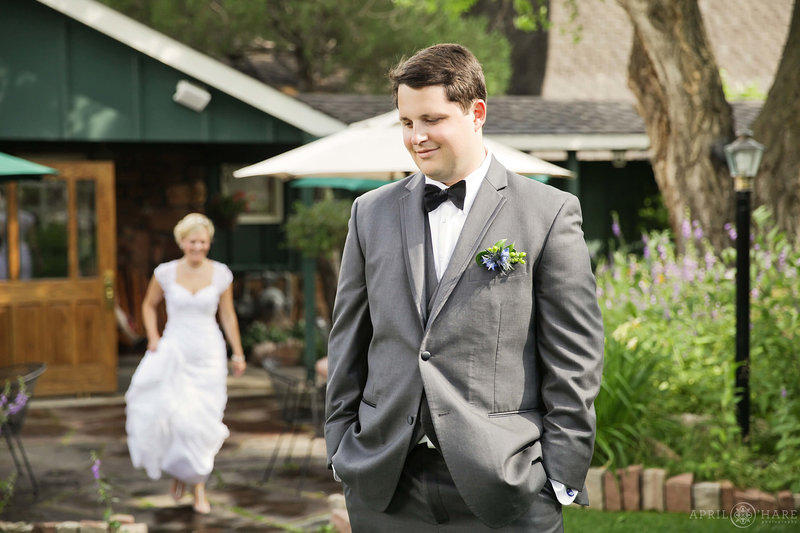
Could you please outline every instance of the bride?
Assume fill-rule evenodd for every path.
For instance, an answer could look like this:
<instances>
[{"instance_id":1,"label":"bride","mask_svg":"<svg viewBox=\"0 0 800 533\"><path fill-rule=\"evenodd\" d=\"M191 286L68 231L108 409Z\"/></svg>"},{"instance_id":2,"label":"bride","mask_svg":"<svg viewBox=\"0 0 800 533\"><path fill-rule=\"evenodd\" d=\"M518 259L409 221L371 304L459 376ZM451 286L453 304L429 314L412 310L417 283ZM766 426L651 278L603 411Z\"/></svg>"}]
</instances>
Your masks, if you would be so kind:
<instances>
[{"instance_id":1,"label":"bride","mask_svg":"<svg viewBox=\"0 0 800 533\"><path fill-rule=\"evenodd\" d=\"M210 513L210 505L205 494L205 483L212 470L215 456L230 433L222 421L226 403L227 349L216 316L232 348L233 374L240 377L246 367L232 293L232 273L228 267L207 257L214 231L212 222L203 214L193 213L183 218L174 228L174 236L183 253L183 258L157 265L147 289L142 307L143 321L148 340L147 351L135 372L126 395L126 429L132 464L138 468L144 468L151 479L160 479L162 471L173 477L171 493L176 502L180 500L187 485L193 487L194 511L203 514ZM166 302L167 320L162 336L158 334L157 309L163 298Z\"/></svg>"}]
</instances>

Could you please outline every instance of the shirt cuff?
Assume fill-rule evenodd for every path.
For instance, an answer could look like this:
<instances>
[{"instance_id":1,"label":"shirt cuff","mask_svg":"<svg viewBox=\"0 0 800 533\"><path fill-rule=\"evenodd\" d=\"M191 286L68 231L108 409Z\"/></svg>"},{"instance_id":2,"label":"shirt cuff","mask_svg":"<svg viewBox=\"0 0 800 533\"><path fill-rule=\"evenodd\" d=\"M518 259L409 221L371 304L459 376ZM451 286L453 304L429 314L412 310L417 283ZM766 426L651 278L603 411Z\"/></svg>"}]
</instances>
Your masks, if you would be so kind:
<instances>
[{"instance_id":1,"label":"shirt cuff","mask_svg":"<svg viewBox=\"0 0 800 533\"><path fill-rule=\"evenodd\" d=\"M335 468L331 463L331 468L333 475L333 477L335 481L340 482L342 481L336 473Z\"/></svg>"},{"instance_id":2,"label":"shirt cuff","mask_svg":"<svg viewBox=\"0 0 800 533\"><path fill-rule=\"evenodd\" d=\"M579 492L573 489L568 488L562 483L552 479L549 480L554 490L557 500L563 505L569 505L573 503Z\"/></svg>"}]
</instances>

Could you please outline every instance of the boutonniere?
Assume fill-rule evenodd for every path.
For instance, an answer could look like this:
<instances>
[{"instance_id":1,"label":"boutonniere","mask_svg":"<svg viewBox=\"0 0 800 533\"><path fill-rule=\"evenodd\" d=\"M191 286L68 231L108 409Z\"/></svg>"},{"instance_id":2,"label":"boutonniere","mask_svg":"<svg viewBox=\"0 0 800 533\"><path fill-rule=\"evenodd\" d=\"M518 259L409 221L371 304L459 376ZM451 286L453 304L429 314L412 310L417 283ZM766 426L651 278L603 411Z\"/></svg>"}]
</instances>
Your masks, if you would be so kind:
<instances>
[{"instance_id":1,"label":"boutonniere","mask_svg":"<svg viewBox=\"0 0 800 533\"><path fill-rule=\"evenodd\" d=\"M505 275L513 269L515 263L525 264L526 252L516 252L514 244L506 245L507 239L502 239L489 248L478 253L475 258L477 263L491 271L498 270Z\"/></svg>"}]
</instances>

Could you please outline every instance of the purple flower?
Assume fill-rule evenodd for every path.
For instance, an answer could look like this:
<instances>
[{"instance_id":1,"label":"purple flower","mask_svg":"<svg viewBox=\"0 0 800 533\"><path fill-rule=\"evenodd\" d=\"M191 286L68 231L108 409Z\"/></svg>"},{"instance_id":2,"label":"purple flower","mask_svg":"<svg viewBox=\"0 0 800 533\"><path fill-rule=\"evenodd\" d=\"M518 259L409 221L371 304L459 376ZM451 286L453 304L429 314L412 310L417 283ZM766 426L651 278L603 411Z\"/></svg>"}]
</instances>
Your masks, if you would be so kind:
<instances>
[{"instance_id":1,"label":"purple flower","mask_svg":"<svg viewBox=\"0 0 800 533\"><path fill-rule=\"evenodd\" d=\"M23 391L19 391L16 396L14 400L8 407L7 411L9 415L15 415L23 409L27 402L28 397Z\"/></svg>"},{"instance_id":2,"label":"purple flower","mask_svg":"<svg viewBox=\"0 0 800 533\"><path fill-rule=\"evenodd\" d=\"M93 476L95 480L99 480L100 478L100 471L101 461L100 459L96 459L92 465L91 469L92 471Z\"/></svg>"},{"instance_id":3,"label":"purple flower","mask_svg":"<svg viewBox=\"0 0 800 533\"><path fill-rule=\"evenodd\" d=\"M784 399L785 398L787 397L787 391L785 387L784 386L781 390L781 395Z\"/></svg>"},{"instance_id":4,"label":"purple flower","mask_svg":"<svg viewBox=\"0 0 800 533\"><path fill-rule=\"evenodd\" d=\"M695 239L700 240L703 236L703 232L698 221L694 220L693 223L694 231L694 235Z\"/></svg>"},{"instance_id":5,"label":"purple flower","mask_svg":"<svg viewBox=\"0 0 800 533\"><path fill-rule=\"evenodd\" d=\"M787 262L786 264L787 254L785 247L780 253L778 259L778 271L782 272L786 270Z\"/></svg>"},{"instance_id":6,"label":"purple flower","mask_svg":"<svg viewBox=\"0 0 800 533\"><path fill-rule=\"evenodd\" d=\"M705 256L704 257L705 262L705 266L707 270L711 270L716 261L716 257L710 252L706 252Z\"/></svg>"},{"instance_id":7,"label":"purple flower","mask_svg":"<svg viewBox=\"0 0 800 533\"><path fill-rule=\"evenodd\" d=\"M731 223L725 223L724 228L728 233L730 239L735 241L737 237L737 233L735 228L733 227Z\"/></svg>"},{"instance_id":8,"label":"purple flower","mask_svg":"<svg viewBox=\"0 0 800 533\"><path fill-rule=\"evenodd\" d=\"M683 279L690 282L695 280L695 273L697 269L697 263L691 257L685 256L683 261L683 265L682 274Z\"/></svg>"},{"instance_id":9,"label":"purple flower","mask_svg":"<svg viewBox=\"0 0 800 533\"><path fill-rule=\"evenodd\" d=\"M691 233L691 228L690 223L688 220L684 219L682 222L682 236L687 240Z\"/></svg>"},{"instance_id":10,"label":"purple flower","mask_svg":"<svg viewBox=\"0 0 800 533\"><path fill-rule=\"evenodd\" d=\"M612 231L613 235L617 238L620 238L621 234L621 230L618 221L614 219L611 226Z\"/></svg>"}]
</instances>

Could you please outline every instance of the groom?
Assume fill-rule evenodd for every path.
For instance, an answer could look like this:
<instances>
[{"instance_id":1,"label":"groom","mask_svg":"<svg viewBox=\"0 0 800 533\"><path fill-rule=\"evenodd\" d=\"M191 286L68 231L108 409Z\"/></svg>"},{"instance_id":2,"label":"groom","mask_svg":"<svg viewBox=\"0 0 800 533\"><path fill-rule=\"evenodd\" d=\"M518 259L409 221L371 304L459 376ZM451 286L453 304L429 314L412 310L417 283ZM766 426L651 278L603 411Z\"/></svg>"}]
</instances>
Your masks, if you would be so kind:
<instances>
[{"instance_id":1,"label":"groom","mask_svg":"<svg viewBox=\"0 0 800 533\"><path fill-rule=\"evenodd\" d=\"M405 144L421 172L366 194L354 201L343 256L328 354L329 372L325 434L329 462L343 486L353 532L384 532L563 531L561 505L588 502L583 483L592 457L595 433L594 399L598 393L602 368L603 330L588 253L582 236L580 207L576 197L508 171L483 147L482 128L487 118L486 89L481 66L471 52L458 44L440 44L420 51L390 73Z\"/></svg>"}]
</instances>

